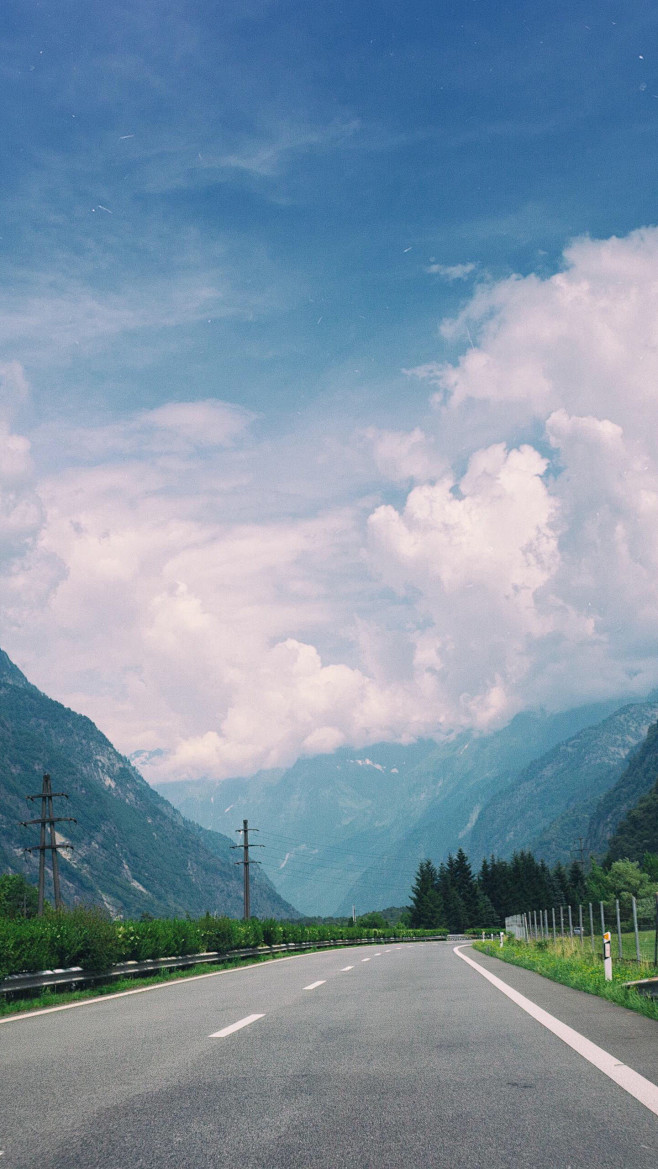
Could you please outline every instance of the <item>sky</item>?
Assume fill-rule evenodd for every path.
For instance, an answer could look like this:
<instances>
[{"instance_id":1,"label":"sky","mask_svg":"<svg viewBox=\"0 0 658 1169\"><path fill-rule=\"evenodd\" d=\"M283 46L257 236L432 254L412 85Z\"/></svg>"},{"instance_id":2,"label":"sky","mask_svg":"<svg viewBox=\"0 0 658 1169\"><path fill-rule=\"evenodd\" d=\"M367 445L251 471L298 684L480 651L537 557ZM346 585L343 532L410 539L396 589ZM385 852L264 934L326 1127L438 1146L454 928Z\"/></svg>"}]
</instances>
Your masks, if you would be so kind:
<instances>
[{"instance_id":1,"label":"sky","mask_svg":"<svg viewBox=\"0 0 658 1169\"><path fill-rule=\"evenodd\" d=\"M0 32L0 644L39 688L89 717L154 780L245 775L339 747L495 729L526 707L562 709L598 698L642 696L658 684L658 12L650 2L494 2L211 0L3 1Z\"/></svg>"}]
</instances>

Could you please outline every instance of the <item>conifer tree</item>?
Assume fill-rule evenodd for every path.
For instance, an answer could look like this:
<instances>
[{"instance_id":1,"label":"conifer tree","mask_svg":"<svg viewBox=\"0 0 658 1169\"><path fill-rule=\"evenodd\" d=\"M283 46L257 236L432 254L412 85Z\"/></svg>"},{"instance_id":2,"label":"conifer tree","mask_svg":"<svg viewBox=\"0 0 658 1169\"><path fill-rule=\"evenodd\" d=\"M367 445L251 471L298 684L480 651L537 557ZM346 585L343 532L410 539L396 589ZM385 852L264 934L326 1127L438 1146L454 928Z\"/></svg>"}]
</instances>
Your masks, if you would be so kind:
<instances>
[{"instance_id":1,"label":"conifer tree","mask_svg":"<svg viewBox=\"0 0 658 1169\"><path fill-rule=\"evenodd\" d=\"M444 925L443 918L443 903L438 887L438 873L432 861L428 859L420 862L412 889L410 912L410 928L427 929L440 928Z\"/></svg>"}]
</instances>

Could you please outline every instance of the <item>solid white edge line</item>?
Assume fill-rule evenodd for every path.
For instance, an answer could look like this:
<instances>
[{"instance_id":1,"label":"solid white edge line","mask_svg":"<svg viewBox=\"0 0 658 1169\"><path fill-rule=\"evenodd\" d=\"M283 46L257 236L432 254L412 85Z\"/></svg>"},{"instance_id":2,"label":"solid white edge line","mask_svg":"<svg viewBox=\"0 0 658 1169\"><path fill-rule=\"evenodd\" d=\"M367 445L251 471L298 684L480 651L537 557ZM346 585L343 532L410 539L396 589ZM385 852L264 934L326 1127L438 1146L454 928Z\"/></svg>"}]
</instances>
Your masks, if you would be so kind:
<instances>
[{"instance_id":1,"label":"solid white edge line","mask_svg":"<svg viewBox=\"0 0 658 1169\"><path fill-rule=\"evenodd\" d=\"M243 1028L264 1017L264 1014L252 1014L214 1033L211 1033L210 1038L223 1038Z\"/></svg>"},{"instance_id":2,"label":"solid white edge line","mask_svg":"<svg viewBox=\"0 0 658 1169\"><path fill-rule=\"evenodd\" d=\"M658 1116L658 1086L624 1064L569 1026L563 1023L461 952L462 947L452 947L458 957L477 971L518 1006L592 1064L652 1112Z\"/></svg>"},{"instance_id":3,"label":"solid white edge line","mask_svg":"<svg viewBox=\"0 0 658 1169\"><path fill-rule=\"evenodd\" d=\"M312 990L324 984L327 980L319 980L302 988L304 990Z\"/></svg>"}]
</instances>

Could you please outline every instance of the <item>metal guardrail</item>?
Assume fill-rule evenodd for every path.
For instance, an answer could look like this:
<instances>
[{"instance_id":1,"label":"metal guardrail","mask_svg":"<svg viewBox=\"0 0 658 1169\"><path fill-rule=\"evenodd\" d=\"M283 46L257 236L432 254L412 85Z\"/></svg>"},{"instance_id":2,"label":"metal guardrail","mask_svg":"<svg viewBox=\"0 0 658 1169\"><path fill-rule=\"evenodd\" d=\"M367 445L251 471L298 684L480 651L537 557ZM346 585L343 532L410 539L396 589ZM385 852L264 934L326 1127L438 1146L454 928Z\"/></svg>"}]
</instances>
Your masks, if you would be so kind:
<instances>
[{"instance_id":1,"label":"metal guardrail","mask_svg":"<svg viewBox=\"0 0 658 1169\"><path fill-rule=\"evenodd\" d=\"M409 942L447 940L445 934L421 938L403 936L387 939L378 938L338 939L326 941L293 943L236 949L225 952L215 951L120 963L102 971L91 971L76 967L11 975L0 982L0 994L16 996L22 991L28 992L57 987L72 987L110 981L116 979L157 973L164 970L177 969L203 964L217 964L243 957L259 957L281 953L292 953L331 947L361 945L381 945L389 942Z\"/></svg>"},{"instance_id":2,"label":"metal guardrail","mask_svg":"<svg viewBox=\"0 0 658 1169\"><path fill-rule=\"evenodd\" d=\"M636 989L640 993L654 998L658 998L658 977L650 977L645 979L635 980L623 983L624 987Z\"/></svg>"}]
</instances>

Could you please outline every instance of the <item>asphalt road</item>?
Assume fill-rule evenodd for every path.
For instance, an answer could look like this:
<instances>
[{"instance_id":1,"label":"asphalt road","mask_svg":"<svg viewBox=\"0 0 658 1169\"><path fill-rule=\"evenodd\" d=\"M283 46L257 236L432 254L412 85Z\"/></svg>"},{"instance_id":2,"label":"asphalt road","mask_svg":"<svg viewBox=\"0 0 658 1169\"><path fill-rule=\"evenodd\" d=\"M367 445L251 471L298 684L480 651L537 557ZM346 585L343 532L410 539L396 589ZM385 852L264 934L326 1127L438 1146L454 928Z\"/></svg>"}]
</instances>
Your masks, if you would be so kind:
<instances>
[{"instance_id":1,"label":"asphalt road","mask_svg":"<svg viewBox=\"0 0 658 1169\"><path fill-rule=\"evenodd\" d=\"M658 1117L511 1001L443 943L353 948L301 956L0 1024L0 1169L205 1169L228 1166L244 1169L415 1169L420 1166L513 1169L654 1169L658 1163ZM658 1023L467 950L477 962L651 1081L658 1082ZM226 1035L216 1034L253 1015L261 1017Z\"/></svg>"}]
</instances>

